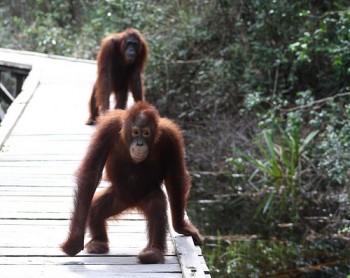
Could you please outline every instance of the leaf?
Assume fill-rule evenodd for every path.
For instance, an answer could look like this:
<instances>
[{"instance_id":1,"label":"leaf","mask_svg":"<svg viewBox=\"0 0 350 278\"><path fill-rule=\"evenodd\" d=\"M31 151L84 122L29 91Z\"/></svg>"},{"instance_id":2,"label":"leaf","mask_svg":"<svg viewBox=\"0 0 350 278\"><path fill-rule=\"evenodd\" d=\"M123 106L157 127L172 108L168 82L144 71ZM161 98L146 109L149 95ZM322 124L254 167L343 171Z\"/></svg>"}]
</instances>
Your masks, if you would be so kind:
<instances>
[{"instance_id":1,"label":"leaf","mask_svg":"<svg viewBox=\"0 0 350 278\"><path fill-rule=\"evenodd\" d=\"M310 133L309 133L307 137L304 139L302 144L299 150L299 154L301 154L306 148L311 141L318 135L319 131L314 131Z\"/></svg>"},{"instance_id":2,"label":"leaf","mask_svg":"<svg viewBox=\"0 0 350 278\"><path fill-rule=\"evenodd\" d=\"M265 204L263 211L262 211L264 215L266 213L270 206L271 201L272 202L274 195L274 191L271 191L271 192L268 199Z\"/></svg>"}]
</instances>

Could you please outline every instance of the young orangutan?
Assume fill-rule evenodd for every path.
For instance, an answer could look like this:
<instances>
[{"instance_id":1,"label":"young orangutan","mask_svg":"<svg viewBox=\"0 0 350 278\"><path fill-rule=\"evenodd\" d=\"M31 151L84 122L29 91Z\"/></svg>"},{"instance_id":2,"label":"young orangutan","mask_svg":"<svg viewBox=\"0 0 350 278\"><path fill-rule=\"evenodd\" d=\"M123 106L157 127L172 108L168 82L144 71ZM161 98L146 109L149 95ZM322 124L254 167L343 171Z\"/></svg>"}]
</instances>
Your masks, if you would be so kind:
<instances>
[{"instance_id":1,"label":"young orangutan","mask_svg":"<svg viewBox=\"0 0 350 278\"><path fill-rule=\"evenodd\" d=\"M74 211L71 220L68 238L60 247L71 257L84 249L84 237L86 224L89 228L92 238L85 246L86 250L91 253L104 253L109 251L106 221L109 217L117 215L131 208L136 208L144 214L148 223L148 244L138 256L141 263L163 263L166 249L166 234L168 225L166 197L161 187L164 182L170 204L173 228L176 232L191 236L196 244L202 244L202 237L196 228L189 220L185 219L185 209L191 186L190 178L186 168L184 156L184 142L180 131L176 124L167 118L160 118L157 110L151 105L145 102L137 102L128 110L113 110L99 117L96 132L85 156L77 172L77 186ZM100 181L104 166L111 186L93 195Z\"/></svg>"}]
</instances>

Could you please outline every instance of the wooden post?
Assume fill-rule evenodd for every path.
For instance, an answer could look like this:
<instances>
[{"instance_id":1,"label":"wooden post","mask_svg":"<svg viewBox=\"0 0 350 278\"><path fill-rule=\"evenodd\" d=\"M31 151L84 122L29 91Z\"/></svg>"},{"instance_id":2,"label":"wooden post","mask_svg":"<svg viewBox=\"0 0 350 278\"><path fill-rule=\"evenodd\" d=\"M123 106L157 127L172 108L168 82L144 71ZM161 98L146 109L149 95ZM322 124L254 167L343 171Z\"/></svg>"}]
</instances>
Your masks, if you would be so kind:
<instances>
[{"instance_id":1,"label":"wooden post","mask_svg":"<svg viewBox=\"0 0 350 278\"><path fill-rule=\"evenodd\" d=\"M0 85L0 96L9 104L11 104L14 100L14 98L10 93L1 82Z\"/></svg>"},{"instance_id":2,"label":"wooden post","mask_svg":"<svg viewBox=\"0 0 350 278\"><path fill-rule=\"evenodd\" d=\"M1 80L1 72L3 71L7 71L11 72L11 76L13 76L16 80L16 91L11 94L10 94L14 99L21 91L22 86L25 79L28 75L33 66L29 65L4 61L0 61L0 82ZM9 102L11 98L8 94L9 93L7 89L2 85L0 92L1 96L4 97L7 102L11 103L13 100Z\"/></svg>"},{"instance_id":3,"label":"wooden post","mask_svg":"<svg viewBox=\"0 0 350 278\"><path fill-rule=\"evenodd\" d=\"M19 73L14 72L10 74L12 75L10 76L14 76L12 77L16 78L16 90L14 94L13 92L14 97L16 97L21 91L22 86L25 79L28 74L24 74L26 75Z\"/></svg>"}]
</instances>

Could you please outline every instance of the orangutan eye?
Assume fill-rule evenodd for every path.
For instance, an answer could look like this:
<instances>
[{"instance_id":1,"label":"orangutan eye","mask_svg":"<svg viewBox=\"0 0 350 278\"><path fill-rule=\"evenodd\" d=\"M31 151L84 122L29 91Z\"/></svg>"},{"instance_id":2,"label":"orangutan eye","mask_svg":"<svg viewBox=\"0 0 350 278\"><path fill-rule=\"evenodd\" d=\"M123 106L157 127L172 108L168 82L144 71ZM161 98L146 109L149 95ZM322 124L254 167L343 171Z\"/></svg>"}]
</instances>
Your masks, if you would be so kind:
<instances>
[{"instance_id":1,"label":"orangutan eye","mask_svg":"<svg viewBox=\"0 0 350 278\"><path fill-rule=\"evenodd\" d=\"M147 128L146 127L143 131L143 137L147 137L145 138L150 137L150 130Z\"/></svg>"},{"instance_id":2,"label":"orangutan eye","mask_svg":"<svg viewBox=\"0 0 350 278\"><path fill-rule=\"evenodd\" d=\"M140 134L140 132L139 128L134 127L133 129L132 127L132 136L134 137L138 137Z\"/></svg>"}]
</instances>

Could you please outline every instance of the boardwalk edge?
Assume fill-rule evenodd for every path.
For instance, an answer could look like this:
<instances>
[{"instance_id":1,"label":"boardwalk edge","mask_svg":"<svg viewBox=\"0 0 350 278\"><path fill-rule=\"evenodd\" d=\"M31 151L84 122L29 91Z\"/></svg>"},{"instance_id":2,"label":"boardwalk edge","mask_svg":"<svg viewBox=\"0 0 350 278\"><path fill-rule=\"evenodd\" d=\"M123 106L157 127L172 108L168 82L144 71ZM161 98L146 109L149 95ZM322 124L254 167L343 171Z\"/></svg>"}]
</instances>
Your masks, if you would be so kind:
<instances>
[{"instance_id":1,"label":"boardwalk edge","mask_svg":"<svg viewBox=\"0 0 350 278\"><path fill-rule=\"evenodd\" d=\"M10 106L7 111L3 120L0 125L0 151L3 146L25 109L33 95L40 83L40 82L37 76L35 76L35 71L32 69L27 77L24 82L21 93L18 96Z\"/></svg>"},{"instance_id":2,"label":"boardwalk edge","mask_svg":"<svg viewBox=\"0 0 350 278\"><path fill-rule=\"evenodd\" d=\"M173 235L173 239L175 246L176 254L177 254L182 272L184 278L191 277L196 277L201 278L205 277L205 274L198 256L195 246L191 237L182 235Z\"/></svg>"}]
</instances>

